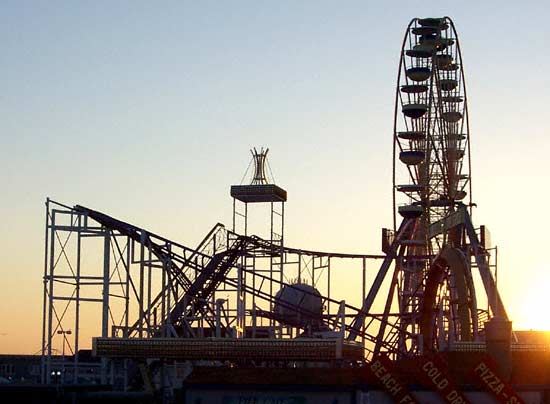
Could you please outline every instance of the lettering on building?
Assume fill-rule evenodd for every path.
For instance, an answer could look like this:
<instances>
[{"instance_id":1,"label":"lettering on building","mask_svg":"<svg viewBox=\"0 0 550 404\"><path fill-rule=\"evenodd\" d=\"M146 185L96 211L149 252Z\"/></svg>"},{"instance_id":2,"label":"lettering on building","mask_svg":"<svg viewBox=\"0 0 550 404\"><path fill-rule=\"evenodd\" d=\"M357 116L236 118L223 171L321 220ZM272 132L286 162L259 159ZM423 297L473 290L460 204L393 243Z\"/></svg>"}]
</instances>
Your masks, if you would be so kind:
<instances>
[{"instance_id":1,"label":"lettering on building","mask_svg":"<svg viewBox=\"0 0 550 404\"><path fill-rule=\"evenodd\" d=\"M453 383L447 373L445 364L441 360L434 356L435 357L426 357L423 362L421 368L422 377L426 384L439 394L442 399L447 403L452 404L463 404L470 403L468 399L463 394Z\"/></svg>"},{"instance_id":2,"label":"lettering on building","mask_svg":"<svg viewBox=\"0 0 550 404\"><path fill-rule=\"evenodd\" d=\"M408 390L404 384L400 382L396 374L391 361L387 357L381 356L373 359L373 360L368 367L369 370L387 394L391 396L396 403L403 404L408 404L419 403Z\"/></svg>"},{"instance_id":3,"label":"lettering on building","mask_svg":"<svg viewBox=\"0 0 550 404\"><path fill-rule=\"evenodd\" d=\"M524 404L524 402L517 394L509 384L505 382L503 378L499 375L495 365L489 358L485 358L478 363L473 369L471 373L478 384L495 397L500 403L507 404Z\"/></svg>"}]
</instances>

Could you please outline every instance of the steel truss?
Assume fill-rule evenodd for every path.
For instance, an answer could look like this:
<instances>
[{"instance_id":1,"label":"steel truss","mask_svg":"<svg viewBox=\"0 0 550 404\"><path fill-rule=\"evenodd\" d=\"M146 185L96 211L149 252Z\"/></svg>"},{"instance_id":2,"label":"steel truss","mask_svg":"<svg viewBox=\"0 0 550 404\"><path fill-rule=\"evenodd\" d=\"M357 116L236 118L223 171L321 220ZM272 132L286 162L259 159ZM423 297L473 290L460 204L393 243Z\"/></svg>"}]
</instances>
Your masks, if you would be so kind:
<instances>
[{"instance_id":1,"label":"steel truss","mask_svg":"<svg viewBox=\"0 0 550 404\"><path fill-rule=\"evenodd\" d=\"M390 245L387 254L363 304L361 314L355 317L347 340L356 340L357 333L371 309L384 281L388 276L388 272L393 268L382 319L373 353L388 352L387 345L393 346L388 353L397 353L397 357L402 357L421 354L428 351L451 349L454 342L474 342L483 340L483 322L494 316L507 319L506 311L498 290L495 279L496 265L492 259L491 250L496 254L496 248L490 248L482 243L478 229L474 228L468 209L464 206L459 206L456 212L460 213L460 221L452 220L442 223L441 231L458 231L464 240L464 248L460 250L450 247L443 249L438 255L430 256L410 255L409 248L414 240L414 232L421 218L404 218ZM411 260L429 262L428 269L420 279L416 288L410 294L403 284L406 280L405 264ZM477 269L484 289L488 310L478 309L477 300L482 296L476 296L473 269ZM454 300L440 300L441 288L451 288ZM398 333L387 332L386 327L391 323ZM462 291L457 285L459 273L463 282ZM395 306L400 315L391 317ZM445 313L455 316L450 318L442 318ZM411 322L416 327L411 331ZM452 280L454 284L446 284Z\"/></svg>"}]
</instances>

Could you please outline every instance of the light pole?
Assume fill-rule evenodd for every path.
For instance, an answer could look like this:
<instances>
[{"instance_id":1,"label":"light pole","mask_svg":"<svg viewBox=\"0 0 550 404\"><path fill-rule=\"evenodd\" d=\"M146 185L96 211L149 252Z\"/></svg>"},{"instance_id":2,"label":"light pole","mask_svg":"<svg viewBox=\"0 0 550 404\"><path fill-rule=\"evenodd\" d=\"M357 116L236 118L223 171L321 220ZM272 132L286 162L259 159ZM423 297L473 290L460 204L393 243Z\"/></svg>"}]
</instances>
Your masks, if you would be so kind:
<instances>
[{"instance_id":1,"label":"light pole","mask_svg":"<svg viewBox=\"0 0 550 404\"><path fill-rule=\"evenodd\" d=\"M62 369L61 376L60 380L62 384L64 383L65 369L65 346L66 336L72 334L72 330L58 330L57 333L58 334L63 336L62 355Z\"/></svg>"}]
</instances>

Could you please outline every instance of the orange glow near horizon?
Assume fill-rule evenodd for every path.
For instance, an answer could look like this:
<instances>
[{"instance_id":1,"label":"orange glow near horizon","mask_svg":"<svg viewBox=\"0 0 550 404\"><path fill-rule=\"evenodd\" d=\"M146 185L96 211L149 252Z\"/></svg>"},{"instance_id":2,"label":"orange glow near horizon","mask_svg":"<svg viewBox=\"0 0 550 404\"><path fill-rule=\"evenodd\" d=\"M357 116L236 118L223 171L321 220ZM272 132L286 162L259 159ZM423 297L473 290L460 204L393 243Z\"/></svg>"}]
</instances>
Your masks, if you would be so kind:
<instances>
[{"instance_id":1,"label":"orange glow near horizon","mask_svg":"<svg viewBox=\"0 0 550 404\"><path fill-rule=\"evenodd\" d=\"M527 330L550 331L550 314L549 310L550 292L548 288L550 284L550 275L544 275L535 282L531 282L522 295L522 299L518 302L514 302L517 309L515 318L510 318L513 322L513 328L517 330Z\"/></svg>"}]
</instances>

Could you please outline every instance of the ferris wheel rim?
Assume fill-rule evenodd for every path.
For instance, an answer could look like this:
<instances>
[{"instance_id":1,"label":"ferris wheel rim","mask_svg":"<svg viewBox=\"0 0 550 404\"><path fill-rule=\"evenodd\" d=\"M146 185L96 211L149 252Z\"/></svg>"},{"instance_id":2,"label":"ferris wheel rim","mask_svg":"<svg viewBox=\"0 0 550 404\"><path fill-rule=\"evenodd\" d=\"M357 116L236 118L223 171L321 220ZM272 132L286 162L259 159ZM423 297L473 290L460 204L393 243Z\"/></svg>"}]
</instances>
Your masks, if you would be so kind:
<instances>
[{"instance_id":1,"label":"ferris wheel rim","mask_svg":"<svg viewBox=\"0 0 550 404\"><path fill-rule=\"evenodd\" d=\"M402 79L407 70L406 53L407 39L411 45L412 30L418 27L420 21L435 20L442 21L448 31L445 38L452 45L445 46L444 50L448 49L456 54L455 66L460 68L456 80L456 84L450 83L448 88L459 86L460 95L454 97L449 95L443 96L445 102L457 104L462 104L462 107L454 107L438 117L440 121L445 119L449 126L461 120L460 131L448 136L450 140L458 143L463 142L465 150L455 158L458 162L449 163L438 159L437 164L442 167L446 164L455 164L457 175L453 178L453 182L449 181L447 172L437 186L443 190L438 193L434 191L433 194L442 196L448 194L455 204L462 203L463 198L468 194L468 206L472 207L472 183L470 130L468 110L468 105L462 54L459 37L454 23L449 16L438 18L415 18L410 21L403 37L398 68L397 83L395 91L392 160L392 190L393 212L393 227L395 232L397 225L398 204L397 200L398 186L403 185L397 182L397 164L398 154L403 153L403 143L398 139L404 135L398 128L400 115L399 106L401 104L403 112L408 112L410 116L415 113L420 114L425 105L404 102L402 96L403 86L406 92L425 91L425 87L429 86L431 94L434 90L434 78L437 69L431 68L430 83L423 82L411 84L405 74L405 84ZM430 94L428 104L425 106L431 110L442 107L438 97L438 105L433 105L434 96ZM415 182L417 177L412 171L411 166L407 166L409 182ZM439 54L435 51L433 56L445 56L444 60L449 60L451 56L449 53ZM429 126L423 129L427 132L432 129ZM428 146L433 150L438 148L434 145ZM426 125L432 125L431 118ZM440 168L440 172L446 172L444 168ZM462 173L467 172L467 179ZM411 127L406 129L411 133ZM434 122L434 126L441 123ZM433 138L426 141L433 142ZM456 192L452 190L456 187ZM431 64L433 68L433 59Z\"/></svg>"}]
</instances>

